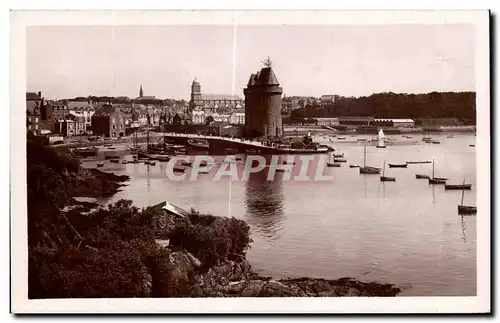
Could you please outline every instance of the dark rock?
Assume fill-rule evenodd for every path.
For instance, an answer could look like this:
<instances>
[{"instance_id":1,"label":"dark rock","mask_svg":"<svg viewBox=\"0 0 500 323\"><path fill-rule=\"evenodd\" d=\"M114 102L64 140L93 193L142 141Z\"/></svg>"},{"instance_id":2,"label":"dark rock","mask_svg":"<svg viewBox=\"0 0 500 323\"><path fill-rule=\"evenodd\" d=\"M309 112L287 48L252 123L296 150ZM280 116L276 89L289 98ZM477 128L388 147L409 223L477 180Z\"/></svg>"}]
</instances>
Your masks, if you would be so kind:
<instances>
[{"instance_id":1,"label":"dark rock","mask_svg":"<svg viewBox=\"0 0 500 323\"><path fill-rule=\"evenodd\" d=\"M260 294L263 287L266 283L265 281L259 280L250 280L240 294L240 296L245 297L256 297Z\"/></svg>"}]
</instances>

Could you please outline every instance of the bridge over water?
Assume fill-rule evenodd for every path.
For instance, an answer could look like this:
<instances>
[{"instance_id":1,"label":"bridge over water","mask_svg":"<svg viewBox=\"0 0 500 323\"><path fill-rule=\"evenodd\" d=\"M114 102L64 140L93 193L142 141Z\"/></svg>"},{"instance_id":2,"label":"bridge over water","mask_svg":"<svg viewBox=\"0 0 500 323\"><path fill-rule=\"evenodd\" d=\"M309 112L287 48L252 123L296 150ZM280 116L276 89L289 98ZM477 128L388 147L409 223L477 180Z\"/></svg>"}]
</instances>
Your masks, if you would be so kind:
<instances>
[{"instance_id":1,"label":"bridge over water","mask_svg":"<svg viewBox=\"0 0 500 323\"><path fill-rule=\"evenodd\" d=\"M210 150L236 149L240 152L256 151L254 153L277 154L310 154L327 153L329 148L323 147L316 149L296 149L272 146L269 146L259 141L242 139L243 138L231 138L219 136L212 136L193 134L171 133L164 133L164 138L179 144L188 144L188 139L199 139L206 140L210 145Z\"/></svg>"}]
</instances>

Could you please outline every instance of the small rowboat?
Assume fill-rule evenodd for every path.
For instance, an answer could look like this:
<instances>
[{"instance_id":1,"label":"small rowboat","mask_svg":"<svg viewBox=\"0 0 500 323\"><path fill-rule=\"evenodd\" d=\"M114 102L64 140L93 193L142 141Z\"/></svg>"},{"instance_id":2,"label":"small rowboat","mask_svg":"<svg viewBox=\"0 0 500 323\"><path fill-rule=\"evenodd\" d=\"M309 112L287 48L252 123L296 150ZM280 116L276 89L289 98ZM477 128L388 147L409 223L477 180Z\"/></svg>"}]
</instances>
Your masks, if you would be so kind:
<instances>
[{"instance_id":1,"label":"small rowboat","mask_svg":"<svg viewBox=\"0 0 500 323\"><path fill-rule=\"evenodd\" d=\"M407 168L407 164L406 163L404 164L389 164L391 163L388 164L390 168Z\"/></svg>"},{"instance_id":2,"label":"small rowboat","mask_svg":"<svg viewBox=\"0 0 500 323\"><path fill-rule=\"evenodd\" d=\"M430 185L433 184L435 185L440 184L446 184L446 179L430 178L428 180Z\"/></svg>"},{"instance_id":3,"label":"small rowboat","mask_svg":"<svg viewBox=\"0 0 500 323\"><path fill-rule=\"evenodd\" d=\"M336 158L340 158L344 157L344 153L340 153L342 154L333 154L333 157Z\"/></svg>"},{"instance_id":4,"label":"small rowboat","mask_svg":"<svg viewBox=\"0 0 500 323\"><path fill-rule=\"evenodd\" d=\"M395 180L395 177L393 177L381 176L380 179L382 181L391 181L395 182L396 178Z\"/></svg>"},{"instance_id":5,"label":"small rowboat","mask_svg":"<svg viewBox=\"0 0 500 323\"><path fill-rule=\"evenodd\" d=\"M415 175L416 179L428 179L431 177L428 175L421 174L417 174Z\"/></svg>"},{"instance_id":6,"label":"small rowboat","mask_svg":"<svg viewBox=\"0 0 500 323\"><path fill-rule=\"evenodd\" d=\"M103 167L104 165L104 163L97 163L97 167Z\"/></svg>"},{"instance_id":7,"label":"small rowboat","mask_svg":"<svg viewBox=\"0 0 500 323\"><path fill-rule=\"evenodd\" d=\"M470 144L469 147L475 147L475 144Z\"/></svg>"},{"instance_id":8,"label":"small rowboat","mask_svg":"<svg viewBox=\"0 0 500 323\"><path fill-rule=\"evenodd\" d=\"M458 214L461 215L473 215L477 214L477 207L472 206L468 206L458 205Z\"/></svg>"},{"instance_id":9,"label":"small rowboat","mask_svg":"<svg viewBox=\"0 0 500 323\"><path fill-rule=\"evenodd\" d=\"M359 167L360 174L380 174L380 168L378 168L367 166L363 166L365 167Z\"/></svg>"},{"instance_id":10,"label":"small rowboat","mask_svg":"<svg viewBox=\"0 0 500 323\"><path fill-rule=\"evenodd\" d=\"M433 162L431 161L408 161L405 163L410 164L428 164Z\"/></svg>"},{"instance_id":11,"label":"small rowboat","mask_svg":"<svg viewBox=\"0 0 500 323\"><path fill-rule=\"evenodd\" d=\"M349 165L350 168L359 168L359 165Z\"/></svg>"},{"instance_id":12,"label":"small rowboat","mask_svg":"<svg viewBox=\"0 0 500 323\"><path fill-rule=\"evenodd\" d=\"M328 162L327 165L327 167L341 167L341 164L337 163L333 162L335 163Z\"/></svg>"},{"instance_id":13,"label":"small rowboat","mask_svg":"<svg viewBox=\"0 0 500 323\"><path fill-rule=\"evenodd\" d=\"M334 158L334 162L339 163L347 162L347 160L342 158Z\"/></svg>"},{"instance_id":14,"label":"small rowboat","mask_svg":"<svg viewBox=\"0 0 500 323\"><path fill-rule=\"evenodd\" d=\"M128 163L127 160L122 160L122 164L127 164Z\"/></svg>"},{"instance_id":15,"label":"small rowboat","mask_svg":"<svg viewBox=\"0 0 500 323\"><path fill-rule=\"evenodd\" d=\"M455 185L449 184L451 185L446 184L445 186L445 190L471 190L472 186L472 184L459 184Z\"/></svg>"},{"instance_id":16,"label":"small rowboat","mask_svg":"<svg viewBox=\"0 0 500 323\"><path fill-rule=\"evenodd\" d=\"M465 178L464 178L462 186L462 190L461 203L462 204L458 205L458 214L461 215L473 215L477 214L477 207L471 206L467 206L463 205L464 198L465 184Z\"/></svg>"}]
</instances>

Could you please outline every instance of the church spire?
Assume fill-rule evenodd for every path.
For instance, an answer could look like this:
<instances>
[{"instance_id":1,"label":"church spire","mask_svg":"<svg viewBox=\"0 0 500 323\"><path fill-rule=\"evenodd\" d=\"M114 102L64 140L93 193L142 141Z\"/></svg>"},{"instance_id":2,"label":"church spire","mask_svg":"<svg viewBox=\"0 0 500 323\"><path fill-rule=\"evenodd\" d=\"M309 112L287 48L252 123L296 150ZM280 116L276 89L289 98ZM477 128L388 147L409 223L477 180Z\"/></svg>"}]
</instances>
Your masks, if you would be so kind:
<instances>
[{"instance_id":1,"label":"church spire","mask_svg":"<svg viewBox=\"0 0 500 323\"><path fill-rule=\"evenodd\" d=\"M141 84L139 93L139 97L143 97L143 91L142 84Z\"/></svg>"}]
</instances>

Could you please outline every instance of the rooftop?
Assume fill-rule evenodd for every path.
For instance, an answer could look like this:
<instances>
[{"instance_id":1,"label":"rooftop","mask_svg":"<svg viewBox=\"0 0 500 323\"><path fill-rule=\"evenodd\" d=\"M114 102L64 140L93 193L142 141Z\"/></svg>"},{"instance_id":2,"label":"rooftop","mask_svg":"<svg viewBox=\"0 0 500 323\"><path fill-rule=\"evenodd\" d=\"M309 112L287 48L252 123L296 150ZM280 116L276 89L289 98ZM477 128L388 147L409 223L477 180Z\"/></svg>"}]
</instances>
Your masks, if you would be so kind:
<instances>
[{"instance_id":1,"label":"rooftop","mask_svg":"<svg viewBox=\"0 0 500 323\"><path fill-rule=\"evenodd\" d=\"M26 99L29 100L41 100L42 98L35 92L26 92Z\"/></svg>"},{"instance_id":2,"label":"rooftop","mask_svg":"<svg viewBox=\"0 0 500 323\"><path fill-rule=\"evenodd\" d=\"M239 96L235 95L223 94L202 94L202 100L221 100L219 101L228 100L242 100Z\"/></svg>"},{"instance_id":3,"label":"rooftop","mask_svg":"<svg viewBox=\"0 0 500 323\"><path fill-rule=\"evenodd\" d=\"M100 108L95 112L93 116L99 117L100 116L109 116L116 111L114 107L110 105L107 105Z\"/></svg>"},{"instance_id":4,"label":"rooftop","mask_svg":"<svg viewBox=\"0 0 500 323\"><path fill-rule=\"evenodd\" d=\"M268 66L263 68L255 74L251 74L247 85L252 86L257 85L255 86L264 85L275 85L279 86L279 83L275 74L272 68Z\"/></svg>"}]
</instances>

